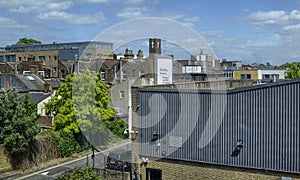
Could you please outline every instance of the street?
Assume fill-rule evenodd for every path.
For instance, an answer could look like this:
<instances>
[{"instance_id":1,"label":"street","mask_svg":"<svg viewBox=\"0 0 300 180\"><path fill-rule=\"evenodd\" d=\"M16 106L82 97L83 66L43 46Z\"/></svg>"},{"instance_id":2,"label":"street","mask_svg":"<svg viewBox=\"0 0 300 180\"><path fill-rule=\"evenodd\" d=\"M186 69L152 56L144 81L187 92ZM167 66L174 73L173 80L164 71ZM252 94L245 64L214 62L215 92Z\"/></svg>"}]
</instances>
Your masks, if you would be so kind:
<instances>
[{"instance_id":1,"label":"street","mask_svg":"<svg viewBox=\"0 0 300 180\"><path fill-rule=\"evenodd\" d=\"M53 166L33 173L27 174L18 174L8 178L7 179L11 180L15 179L22 180L43 180L45 179L50 180L55 179L60 175L63 173L76 167L84 167L88 165L88 166L92 167L93 165L92 153L90 153L87 158L87 156L86 156L60 164L60 165ZM117 149L125 149L129 147L130 146L130 142L123 142L123 143L110 148L102 151L100 152L95 152L95 156L94 163L95 167L100 168L104 168L104 158L108 155L110 151Z\"/></svg>"}]
</instances>

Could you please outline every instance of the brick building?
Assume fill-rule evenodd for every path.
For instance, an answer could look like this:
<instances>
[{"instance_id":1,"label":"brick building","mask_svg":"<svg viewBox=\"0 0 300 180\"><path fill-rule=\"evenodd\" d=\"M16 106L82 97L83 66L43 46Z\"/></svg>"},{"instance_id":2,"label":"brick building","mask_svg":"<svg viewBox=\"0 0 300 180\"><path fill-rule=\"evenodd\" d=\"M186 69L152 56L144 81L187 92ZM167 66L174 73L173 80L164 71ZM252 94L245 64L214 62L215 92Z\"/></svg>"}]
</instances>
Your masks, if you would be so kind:
<instances>
[{"instance_id":1,"label":"brick building","mask_svg":"<svg viewBox=\"0 0 300 180\"><path fill-rule=\"evenodd\" d=\"M14 62L18 65L23 62L42 62L44 67L44 74L46 78L59 78L59 61L61 61L93 59L99 58L100 59L112 59L113 55L113 44L107 42L89 41L84 42L72 42L64 43L42 44L16 44L5 47L4 51L0 52L0 62L4 63L7 62ZM77 65L75 62L75 71ZM24 72L18 72L21 74Z\"/></svg>"}]
</instances>

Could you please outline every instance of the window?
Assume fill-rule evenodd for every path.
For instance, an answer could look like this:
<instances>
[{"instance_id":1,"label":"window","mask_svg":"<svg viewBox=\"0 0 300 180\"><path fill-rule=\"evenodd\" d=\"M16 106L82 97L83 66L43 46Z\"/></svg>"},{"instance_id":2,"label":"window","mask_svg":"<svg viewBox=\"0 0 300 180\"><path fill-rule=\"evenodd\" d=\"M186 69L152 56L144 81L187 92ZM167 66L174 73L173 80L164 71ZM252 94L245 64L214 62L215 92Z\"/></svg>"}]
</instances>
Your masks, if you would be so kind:
<instances>
[{"instance_id":1,"label":"window","mask_svg":"<svg viewBox=\"0 0 300 180\"><path fill-rule=\"evenodd\" d=\"M233 72L231 71L227 72L224 73L225 77L226 80L233 79Z\"/></svg>"},{"instance_id":2,"label":"window","mask_svg":"<svg viewBox=\"0 0 300 180\"><path fill-rule=\"evenodd\" d=\"M162 180L162 170L158 169L146 168L146 180Z\"/></svg>"},{"instance_id":3,"label":"window","mask_svg":"<svg viewBox=\"0 0 300 180\"><path fill-rule=\"evenodd\" d=\"M115 108L116 114L119 115L120 113L120 109L119 108Z\"/></svg>"},{"instance_id":4,"label":"window","mask_svg":"<svg viewBox=\"0 0 300 180\"><path fill-rule=\"evenodd\" d=\"M241 74L241 79L251 79L251 74Z\"/></svg>"},{"instance_id":5,"label":"window","mask_svg":"<svg viewBox=\"0 0 300 180\"><path fill-rule=\"evenodd\" d=\"M144 77L145 76L144 71L145 70L140 70L139 73L139 77Z\"/></svg>"},{"instance_id":6,"label":"window","mask_svg":"<svg viewBox=\"0 0 300 180\"><path fill-rule=\"evenodd\" d=\"M125 96L125 92L122 90L119 91L120 98L124 98Z\"/></svg>"},{"instance_id":7,"label":"window","mask_svg":"<svg viewBox=\"0 0 300 180\"><path fill-rule=\"evenodd\" d=\"M30 75L31 74L30 71L23 71L23 75Z\"/></svg>"},{"instance_id":8,"label":"window","mask_svg":"<svg viewBox=\"0 0 300 180\"><path fill-rule=\"evenodd\" d=\"M105 80L105 71L103 70L101 70L101 80Z\"/></svg>"},{"instance_id":9,"label":"window","mask_svg":"<svg viewBox=\"0 0 300 180\"><path fill-rule=\"evenodd\" d=\"M270 77L270 75L268 74L263 74L263 77L261 78L265 79L269 79Z\"/></svg>"},{"instance_id":10,"label":"window","mask_svg":"<svg viewBox=\"0 0 300 180\"><path fill-rule=\"evenodd\" d=\"M279 79L279 74L263 74L262 77L262 79Z\"/></svg>"},{"instance_id":11,"label":"window","mask_svg":"<svg viewBox=\"0 0 300 180\"><path fill-rule=\"evenodd\" d=\"M126 80L127 76L127 71L125 69L123 72L123 75L122 79L125 80Z\"/></svg>"},{"instance_id":12,"label":"window","mask_svg":"<svg viewBox=\"0 0 300 180\"><path fill-rule=\"evenodd\" d=\"M45 74L44 75L44 71L38 71L38 73L39 77L44 78Z\"/></svg>"},{"instance_id":13,"label":"window","mask_svg":"<svg viewBox=\"0 0 300 180\"><path fill-rule=\"evenodd\" d=\"M39 57L39 61L45 61L45 56L39 56L38 59Z\"/></svg>"}]
</instances>

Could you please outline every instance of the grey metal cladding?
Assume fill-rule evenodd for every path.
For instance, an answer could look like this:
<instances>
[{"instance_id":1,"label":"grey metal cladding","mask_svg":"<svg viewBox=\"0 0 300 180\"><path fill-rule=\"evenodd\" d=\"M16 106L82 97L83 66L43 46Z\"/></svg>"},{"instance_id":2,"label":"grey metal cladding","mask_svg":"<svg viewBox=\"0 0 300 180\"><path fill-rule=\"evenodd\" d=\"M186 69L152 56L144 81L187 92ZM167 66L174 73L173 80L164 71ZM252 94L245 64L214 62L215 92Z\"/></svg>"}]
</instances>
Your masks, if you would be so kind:
<instances>
[{"instance_id":1,"label":"grey metal cladding","mask_svg":"<svg viewBox=\"0 0 300 180\"><path fill-rule=\"evenodd\" d=\"M139 91L139 140L140 144L139 149L141 155L146 155L160 158L162 157L183 160L218 164L234 166L255 168L289 172L300 173L300 116L299 112L300 108L300 80L296 80L280 83L275 83L259 86L218 92L196 91L161 89L143 89ZM169 146L169 136L174 136L182 138L182 147ZM158 140L153 141L153 131L159 133ZM202 148L201 145L203 139L209 139L209 142ZM236 147L240 140L242 147Z\"/></svg>"},{"instance_id":2,"label":"grey metal cladding","mask_svg":"<svg viewBox=\"0 0 300 180\"><path fill-rule=\"evenodd\" d=\"M76 53L79 58L80 53L78 48L75 49L62 49L58 50L59 58L61 60L73 60L75 59L75 55Z\"/></svg>"}]
</instances>

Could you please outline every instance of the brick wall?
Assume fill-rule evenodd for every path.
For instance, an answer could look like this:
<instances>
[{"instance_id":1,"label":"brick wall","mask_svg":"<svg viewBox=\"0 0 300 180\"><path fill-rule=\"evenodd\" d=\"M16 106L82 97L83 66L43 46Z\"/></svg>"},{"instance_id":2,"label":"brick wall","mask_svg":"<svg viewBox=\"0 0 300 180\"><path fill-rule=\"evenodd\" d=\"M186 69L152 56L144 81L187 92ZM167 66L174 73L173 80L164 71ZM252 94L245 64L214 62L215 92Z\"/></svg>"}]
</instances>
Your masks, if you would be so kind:
<instances>
[{"instance_id":1,"label":"brick wall","mask_svg":"<svg viewBox=\"0 0 300 180\"><path fill-rule=\"evenodd\" d=\"M132 87L131 90L131 94L132 100L131 98L132 114L132 129L133 131L137 131L138 127L138 113L139 95L138 88L134 87ZM136 162L141 162L140 161L138 153L138 139L137 137L133 139L132 140L132 145L131 143L132 149L132 162L134 163L132 167L132 172L140 172L140 168L139 163L136 164Z\"/></svg>"},{"instance_id":2,"label":"brick wall","mask_svg":"<svg viewBox=\"0 0 300 180\"><path fill-rule=\"evenodd\" d=\"M252 70L235 70L234 73L234 80L239 80L241 79L241 75L244 74L249 74L251 75L251 79L254 80L258 80L258 70L256 69Z\"/></svg>"},{"instance_id":3,"label":"brick wall","mask_svg":"<svg viewBox=\"0 0 300 180\"><path fill-rule=\"evenodd\" d=\"M283 177L290 177L294 180L295 179L300 179L300 175L294 174L290 174L274 172L263 170L256 170L244 168L229 167L225 166L212 165L201 163L172 160L165 159L161 159L156 161L148 162L146 166L144 165L140 167L140 174L142 175L142 179L146 179L146 168L151 168L158 169L162 170L162 179L165 180L191 180L189 179L198 180L212 179L223 180L235 180L239 179L252 180L277 180Z\"/></svg>"}]
</instances>

